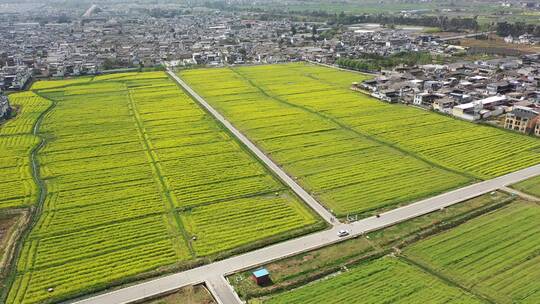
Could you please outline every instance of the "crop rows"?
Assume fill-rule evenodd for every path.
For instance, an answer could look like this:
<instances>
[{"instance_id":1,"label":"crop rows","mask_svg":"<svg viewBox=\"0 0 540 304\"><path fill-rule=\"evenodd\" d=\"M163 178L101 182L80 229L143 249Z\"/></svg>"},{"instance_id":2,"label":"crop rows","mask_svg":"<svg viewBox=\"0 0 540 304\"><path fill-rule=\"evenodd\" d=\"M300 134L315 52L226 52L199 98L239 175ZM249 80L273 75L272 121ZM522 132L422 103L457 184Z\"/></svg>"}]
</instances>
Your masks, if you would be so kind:
<instances>
[{"instance_id":1,"label":"crop rows","mask_svg":"<svg viewBox=\"0 0 540 304\"><path fill-rule=\"evenodd\" d=\"M214 204L195 209L182 215L187 229L199 239L194 245L196 251L204 255L214 253L231 248L231 245L236 246L246 245L265 237L274 236L276 232L285 228L291 230L304 227L306 222L311 220L311 215L297 205L293 203L288 195L277 197L269 195L246 199L241 199L221 204ZM267 214L273 214L270 220Z\"/></svg>"},{"instance_id":2,"label":"crop rows","mask_svg":"<svg viewBox=\"0 0 540 304\"><path fill-rule=\"evenodd\" d=\"M499 303L538 303L540 299L540 290L537 285L540 280L540 270L538 266L540 262L540 225L540 206L534 203L518 202L494 212L475 219L463 225L420 242L406 250L405 254L430 268L447 276L476 292L481 293Z\"/></svg>"},{"instance_id":3,"label":"crop rows","mask_svg":"<svg viewBox=\"0 0 540 304\"><path fill-rule=\"evenodd\" d=\"M222 87L235 86L253 86L233 71L214 69L185 72L183 76L204 96L229 118L243 131L304 186L321 199L321 202L338 215L371 212L379 208L398 204L452 188L469 182L470 178L428 164L409 155L349 130L332 121L302 108L283 102L284 95L277 97L271 97L266 93L251 94L245 99L240 95L229 95L216 98L207 96L205 92L220 91ZM270 66L271 71L279 71L277 66ZM295 82L295 78L286 78L291 82ZM432 183L429 187L425 183Z\"/></svg>"},{"instance_id":4,"label":"crop rows","mask_svg":"<svg viewBox=\"0 0 540 304\"><path fill-rule=\"evenodd\" d=\"M389 105L349 90L351 82L365 79L363 75L303 64L278 65L216 69L203 69L183 71L181 75L198 93L204 97L305 187L313 193L330 209L339 216L349 213L369 213L432 195L481 179L488 179L540 163L540 142L535 139L490 127L476 125L405 106Z\"/></svg>"},{"instance_id":5,"label":"crop rows","mask_svg":"<svg viewBox=\"0 0 540 304\"><path fill-rule=\"evenodd\" d=\"M456 287L449 285L443 281L417 268L395 258L386 257L358 265L348 271L301 288L280 294L263 302L272 304L285 303L290 304L329 303L444 303L483 303L472 295L463 291Z\"/></svg>"},{"instance_id":6,"label":"crop rows","mask_svg":"<svg viewBox=\"0 0 540 304\"><path fill-rule=\"evenodd\" d=\"M33 205L37 197L37 189L33 179L30 158L31 151L38 145L40 141L38 137L32 135L34 125L39 117L50 105L50 101L42 98L31 92L25 92L10 95L11 105L14 109L16 116L7 121L0 126L0 169L2 173L0 176L3 191L0 191L0 208L23 207Z\"/></svg>"},{"instance_id":7,"label":"crop rows","mask_svg":"<svg viewBox=\"0 0 540 304\"><path fill-rule=\"evenodd\" d=\"M40 130L49 141L39 152L40 175L47 185L47 195L41 216L25 242L17 264L18 274L9 294L8 303L43 303L54 302L105 288L125 281L136 275L161 268L185 264L194 258L231 250L245 244L245 240L262 242L267 238L292 235L301 228L314 229L318 219L247 153L162 72L108 75L78 80L38 82L33 90L54 102L54 107L43 122ZM245 238L250 219L258 219L265 233L254 231ZM207 221L212 212L221 220ZM221 221L236 224L223 227ZM225 232L229 239L220 239ZM197 235L197 240L192 240L192 235ZM262 208L270 204L274 208Z\"/></svg>"}]
</instances>

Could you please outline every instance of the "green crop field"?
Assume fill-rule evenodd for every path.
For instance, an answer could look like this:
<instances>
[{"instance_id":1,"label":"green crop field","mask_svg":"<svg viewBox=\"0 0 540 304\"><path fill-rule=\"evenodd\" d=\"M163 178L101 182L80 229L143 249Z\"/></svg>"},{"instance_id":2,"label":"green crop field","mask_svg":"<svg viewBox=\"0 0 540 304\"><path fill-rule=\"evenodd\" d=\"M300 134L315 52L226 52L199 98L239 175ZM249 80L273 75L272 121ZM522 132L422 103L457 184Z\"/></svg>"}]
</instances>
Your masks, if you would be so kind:
<instances>
[{"instance_id":1,"label":"green crop field","mask_svg":"<svg viewBox=\"0 0 540 304\"><path fill-rule=\"evenodd\" d=\"M10 95L11 104L16 110L16 116L0 125L0 169L2 173L0 176L0 181L3 190L0 193L0 208L21 207L32 205L36 199L37 189L32 174L30 155L32 149L36 147L40 142L39 138L33 135L33 127L39 117L50 105L50 101L42 98L31 92L25 92Z\"/></svg>"},{"instance_id":2,"label":"green crop field","mask_svg":"<svg viewBox=\"0 0 540 304\"><path fill-rule=\"evenodd\" d=\"M439 212L430 213L366 235L263 265L270 273L272 283L261 287L252 280L251 275L256 268L247 270L231 275L228 279L241 297L249 303L466 303L540 303L540 270L537 266L540 262L540 205L502 192L495 192L466 201Z\"/></svg>"},{"instance_id":3,"label":"green crop field","mask_svg":"<svg viewBox=\"0 0 540 304\"><path fill-rule=\"evenodd\" d=\"M41 125L40 132L48 141L38 152L41 178L45 181L47 194L39 220L26 239L17 263L17 273L7 299L7 303L51 303L99 290L134 279L192 265L198 259L209 258L259 246L321 228L322 222L187 96L163 72L118 74L62 81L37 82L32 89L43 100L54 104ZM23 93L33 98L35 93Z\"/></svg>"},{"instance_id":4,"label":"green crop field","mask_svg":"<svg viewBox=\"0 0 540 304\"><path fill-rule=\"evenodd\" d=\"M365 79L364 75L305 64L284 64L282 65L186 70L179 73L193 88L244 132L273 159L331 210L340 216L350 213L367 214L429 196L476 181L502 175L540 163L540 140L489 127L477 125L406 106L387 104L348 89L351 83Z\"/></svg>"},{"instance_id":5,"label":"green crop field","mask_svg":"<svg viewBox=\"0 0 540 304\"><path fill-rule=\"evenodd\" d=\"M327 303L445 303L483 303L472 295L446 283L438 278L425 272L396 258L385 257L376 260L360 264L340 274L289 292L283 293L262 302L271 304L284 303L290 304Z\"/></svg>"},{"instance_id":6,"label":"green crop field","mask_svg":"<svg viewBox=\"0 0 540 304\"><path fill-rule=\"evenodd\" d=\"M526 180L511 186L514 188L525 193L526 193L540 197L540 176L536 177Z\"/></svg>"},{"instance_id":7,"label":"green crop field","mask_svg":"<svg viewBox=\"0 0 540 304\"><path fill-rule=\"evenodd\" d=\"M521 201L475 219L463 225L420 242L405 250L405 255L416 262L437 272L469 289L486 297L492 299L491 303L540 303L540 290L539 286L540 278L540 230L540 208L538 204Z\"/></svg>"}]
</instances>

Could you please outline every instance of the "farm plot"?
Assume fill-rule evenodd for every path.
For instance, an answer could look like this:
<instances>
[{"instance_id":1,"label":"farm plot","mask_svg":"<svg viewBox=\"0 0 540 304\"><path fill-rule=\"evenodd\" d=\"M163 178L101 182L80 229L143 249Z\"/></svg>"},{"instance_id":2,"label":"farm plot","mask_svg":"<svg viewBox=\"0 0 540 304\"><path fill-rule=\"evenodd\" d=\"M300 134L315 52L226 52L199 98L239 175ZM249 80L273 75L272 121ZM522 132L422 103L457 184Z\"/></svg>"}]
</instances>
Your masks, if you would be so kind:
<instances>
[{"instance_id":1,"label":"farm plot","mask_svg":"<svg viewBox=\"0 0 540 304\"><path fill-rule=\"evenodd\" d=\"M219 69L204 69L184 71L180 74L187 82L273 158L339 217L351 213L368 214L455 188L479 179L488 179L540 163L540 141L494 128L476 125L405 106L389 105L349 90L350 83L366 78L359 74L303 64L278 65Z\"/></svg>"},{"instance_id":2,"label":"farm plot","mask_svg":"<svg viewBox=\"0 0 540 304\"><path fill-rule=\"evenodd\" d=\"M8 303L49 303L67 299L175 267L187 267L199 257L235 250L245 244L244 233L250 218L256 218L268 233L252 235L248 241L259 243L292 236L322 227L321 222L211 119L162 72L119 75L63 85L47 84L37 85L39 94L54 102L54 107L43 122L40 132L49 140L39 154L40 175L47 185L47 195L42 214L25 242L17 264L17 275L8 295ZM220 212L214 215L224 222L235 220L236 226L221 227L218 220L206 222L212 211ZM228 233L229 239L216 242L222 233ZM202 230L191 222L204 223ZM248 211L234 210L243 207Z\"/></svg>"},{"instance_id":3,"label":"farm plot","mask_svg":"<svg viewBox=\"0 0 540 304\"><path fill-rule=\"evenodd\" d=\"M263 302L273 304L284 303L400 303L484 303L471 295L456 287L449 285L438 278L427 273L396 258L385 257L376 260L360 264L345 272L337 275L294 290L277 295Z\"/></svg>"},{"instance_id":4,"label":"farm plot","mask_svg":"<svg viewBox=\"0 0 540 304\"><path fill-rule=\"evenodd\" d=\"M527 180L521 182L511 186L514 188L518 190L535 196L540 197L540 176L536 176L538 177L531 178Z\"/></svg>"},{"instance_id":5,"label":"farm plot","mask_svg":"<svg viewBox=\"0 0 540 304\"><path fill-rule=\"evenodd\" d=\"M335 276L347 269L364 266L359 264L391 254L403 259L403 255L398 254L407 246L427 237L455 227L471 219L510 204L516 199L512 196L503 192L496 192L477 197L446 208L441 212L434 212L402 222L393 226L371 232L363 237L354 238L338 243L261 265L270 272L271 283L260 287L252 278L252 273L260 267L244 270L229 276L228 280L240 297L248 303L260 303L261 298L270 297L285 290L290 290L307 285L322 278ZM415 263L406 262L416 267ZM388 301L393 303L398 301ZM356 302L352 300L347 302Z\"/></svg>"},{"instance_id":6,"label":"farm plot","mask_svg":"<svg viewBox=\"0 0 540 304\"><path fill-rule=\"evenodd\" d=\"M476 293L482 294L498 303L538 303L540 299L540 270L538 266L540 262L540 225L540 205L521 201L507 206L501 209L472 220L458 227L415 244L405 251L405 255L411 259L457 282Z\"/></svg>"},{"instance_id":7,"label":"farm plot","mask_svg":"<svg viewBox=\"0 0 540 304\"><path fill-rule=\"evenodd\" d=\"M40 141L38 137L32 135L33 127L39 116L50 106L50 101L42 98L31 92L24 92L10 95L11 105L15 108L16 116L0 126L0 169L2 173L0 179L4 191L0 191L0 209L14 207L23 207L31 205L35 203L37 192L37 187L32 177L32 173L30 157L31 150L37 146Z\"/></svg>"},{"instance_id":8,"label":"farm plot","mask_svg":"<svg viewBox=\"0 0 540 304\"><path fill-rule=\"evenodd\" d=\"M368 213L384 207L389 207L451 188L468 183L470 178L426 163L407 154L350 131L329 120L323 119L317 114L272 98L260 92L243 95L230 95L207 98L239 128L243 131L303 185L319 198L327 207L340 216L350 213ZM220 92L223 87L250 86L249 82L230 70L221 70L211 71L200 70L187 72L183 76L200 92ZM211 79L207 73L213 73Z\"/></svg>"}]
</instances>

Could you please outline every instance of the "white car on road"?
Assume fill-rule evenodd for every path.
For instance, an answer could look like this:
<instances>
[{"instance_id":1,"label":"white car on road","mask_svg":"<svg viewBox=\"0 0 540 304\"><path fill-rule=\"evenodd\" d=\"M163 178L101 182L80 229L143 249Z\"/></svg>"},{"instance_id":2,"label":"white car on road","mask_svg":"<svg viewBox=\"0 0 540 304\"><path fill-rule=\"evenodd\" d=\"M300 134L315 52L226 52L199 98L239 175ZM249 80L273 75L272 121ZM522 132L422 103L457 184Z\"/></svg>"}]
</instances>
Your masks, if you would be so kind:
<instances>
[{"instance_id":1,"label":"white car on road","mask_svg":"<svg viewBox=\"0 0 540 304\"><path fill-rule=\"evenodd\" d=\"M339 238L340 237L344 237L349 235L350 234L348 230L347 230L341 229L343 230L339 230L337 234Z\"/></svg>"}]
</instances>

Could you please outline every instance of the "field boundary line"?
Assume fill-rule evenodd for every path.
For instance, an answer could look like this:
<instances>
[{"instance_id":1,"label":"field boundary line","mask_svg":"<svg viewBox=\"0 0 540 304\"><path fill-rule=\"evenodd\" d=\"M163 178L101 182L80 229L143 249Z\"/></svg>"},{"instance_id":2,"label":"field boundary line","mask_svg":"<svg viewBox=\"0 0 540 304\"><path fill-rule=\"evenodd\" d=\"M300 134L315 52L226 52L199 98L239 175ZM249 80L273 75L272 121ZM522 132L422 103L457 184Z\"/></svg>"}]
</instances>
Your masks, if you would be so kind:
<instances>
[{"instance_id":1,"label":"field boundary line","mask_svg":"<svg viewBox=\"0 0 540 304\"><path fill-rule=\"evenodd\" d=\"M330 121L344 130L351 132L365 139L397 151L405 155L409 156L434 167L469 179L468 184L477 180L483 180L476 176L450 168L434 162L415 153L403 149L394 144L371 135L360 132L342 123L336 119L310 109L302 105L295 104L285 100L278 96L270 94L259 86L252 80L247 78L235 68L228 68L233 72L239 76L245 81L258 90L266 96L280 103L282 103L292 107L300 109L317 116L325 120ZM463 185L457 185L458 187Z\"/></svg>"},{"instance_id":2,"label":"field boundary line","mask_svg":"<svg viewBox=\"0 0 540 304\"><path fill-rule=\"evenodd\" d=\"M169 68L171 67L167 67L167 73L198 103L204 108L217 120L225 127L261 161L271 171L295 193L314 211L330 225L335 225L337 220L332 213L331 213L288 175L263 152L242 133L237 129L223 116L199 95L186 83Z\"/></svg>"},{"instance_id":3,"label":"field boundary line","mask_svg":"<svg viewBox=\"0 0 540 304\"><path fill-rule=\"evenodd\" d=\"M150 145L148 135L146 134L144 126L137 108L136 102L133 98L131 91L131 89L126 86L130 109L132 113L140 136L144 145L147 156L151 162L151 166L157 175L159 185L168 204L168 206L163 206L166 208L164 213L166 217L170 215L176 223L179 233L178 237L183 236L183 240L189 251L192 258L196 258L196 253L189 240L187 231L184 228L182 221L177 211L170 189L165 181L160 167L153 154L153 150ZM178 236L172 235L174 240ZM171 209L167 211L167 207Z\"/></svg>"},{"instance_id":4,"label":"field boundary line","mask_svg":"<svg viewBox=\"0 0 540 304\"><path fill-rule=\"evenodd\" d=\"M37 199L35 204L31 205L29 209L30 211L29 220L25 227L24 227L19 240L14 248L12 259L8 265L6 265L6 280L5 287L0 296L0 302L4 302L7 301L8 296L16 279L18 271L17 268L18 261L27 239L29 238L31 232L40 219L47 195L47 187L45 182L41 177L39 160L37 155L42 148L46 145L48 141L46 137L40 134L40 127L46 115L56 107L57 101L47 98L35 91L31 91L38 96L50 102L49 106L44 111L40 113L32 128L32 135L40 139L39 144L35 145L30 152L29 157L31 164L32 178L37 188Z\"/></svg>"},{"instance_id":5,"label":"field boundary line","mask_svg":"<svg viewBox=\"0 0 540 304\"><path fill-rule=\"evenodd\" d=\"M396 257L402 260L406 263L421 270L423 272L431 275L442 281L448 285L453 286L472 295L476 298L488 303L492 304L496 304L497 302L486 296L470 289L449 277L435 270L419 261L418 261L411 257L402 254Z\"/></svg>"}]
</instances>

